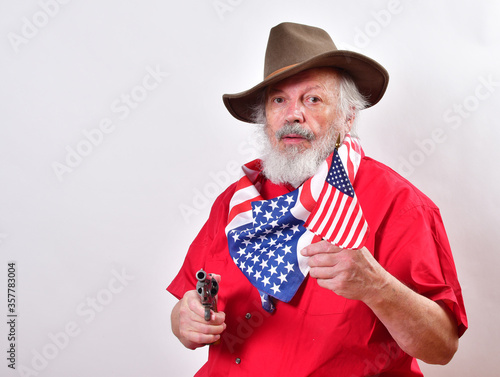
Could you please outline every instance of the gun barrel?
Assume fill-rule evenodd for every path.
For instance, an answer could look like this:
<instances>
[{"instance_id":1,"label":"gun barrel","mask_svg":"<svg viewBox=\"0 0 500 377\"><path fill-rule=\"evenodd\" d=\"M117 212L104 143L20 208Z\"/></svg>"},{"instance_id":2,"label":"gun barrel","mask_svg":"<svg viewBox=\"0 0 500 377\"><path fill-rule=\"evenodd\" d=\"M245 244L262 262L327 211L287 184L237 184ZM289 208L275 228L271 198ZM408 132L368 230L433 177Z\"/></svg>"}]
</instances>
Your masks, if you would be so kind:
<instances>
[{"instance_id":1,"label":"gun barrel","mask_svg":"<svg viewBox=\"0 0 500 377\"><path fill-rule=\"evenodd\" d=\"M196 274L197 279L198 281L203 282L205 281L207 277L207 273L202 269L200 269Z\"/></svg>"},{"instance_id":2,"label":"gun barrel","mask_svg":"<svg viewBox=\"0 0 500 377\"><path fill-rule=\"evenodd\" d=\"M208 274L202 269L201 269L196 273L196 277L198 281L196 285L196 289L201 299L202 303L205 308L205 314L204 316L206 321L210 321L210 310L212 309L216 311L216 296L218 292L219 287L217 282L214 277Z\"/></svg>"}]
</instances>

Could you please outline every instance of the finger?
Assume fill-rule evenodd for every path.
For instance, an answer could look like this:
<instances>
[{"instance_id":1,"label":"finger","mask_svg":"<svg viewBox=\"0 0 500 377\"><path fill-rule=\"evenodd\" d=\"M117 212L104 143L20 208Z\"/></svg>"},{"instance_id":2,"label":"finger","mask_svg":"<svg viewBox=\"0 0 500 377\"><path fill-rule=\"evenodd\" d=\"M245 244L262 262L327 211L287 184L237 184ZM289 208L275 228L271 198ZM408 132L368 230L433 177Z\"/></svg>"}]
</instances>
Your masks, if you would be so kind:
<instances>
[{"instance_id":1,"label":"finger","mask_svg":"<svg viewBox=\"0 0 500 377\"><path fill-rule=\"evenodd\" d=\"M343 249L330 243L331 242L325 241L324 240L317 243L312 244L306 247L301 250L301 254L304 256L311 256L323 253L338 253L342 251Z\"/></svg>"},{"instance_id":2,"label":"finger","mask_svg":"<svg viewBox=\"0 0 500 377\"><path fill-rule=\"evenodd\" d=\"M215 322L209 321L210 322L204 321L202 322L186 317L181 320L183 327L186 331L190 331L204 334L211 335L219 334L225 330L226 326L224 320L225 316L220 316L213 321Z\"/></svg>"},{"instance_id":3,"label":"finger","mask_svg":"<svg viewBox=\"0 0 500 377\"><path fill-rule=\"evenodd\" d=\"M223 312L216 312L212 311L211 316L209 323L213 325L220 325L225 323L225 313Z\"/></svg>"},{"instance_id":4,"label":"finger","mask_svg":"<svg viewBox=\"0 0 500 377\"><path fill-rule=\"evenodd\" d=\"M329 279L332 279L336 277L338 273L334 267L312 267L309 272L310 276L319 280Z\"/></svg>"},{"instance_id":5,"label":"finger","mask_svg":"<svg viewBox=\"0 0 500 377\"><path fill-rule=\"evenodd\" d=\"M221 279L221 275L216 274L212 273L210 274L208 274L212 277L218 282L216 283L220 283Z\"/></svg>"},{"instance_id":6,"label":"finger","mask_svg":"<svg viewBox=\"0 0 500 377\"><path fill-rule=\"evenodd\" d=\"M205 318L205 308L202 304L202 301L197 291L193 290L185 293L181 307L181 312L187 317L194 321L202 322L206 322L204 318Z\"/></svg>"},{"instance_id":7,"label":"finger","mask_svg":"<svg viewBox=\"0 0 500 377\"><path fill-rule=\"evenodd\" d=\"M216 335L221 333L226 329L225 318L225 312L212 313L212 317L210 321L204 321L204 311L202 316L191 310L188 305L184 305L180 308L179 315L179 327L183 336L188 339L200 343L205 343L209 341L206 339L200 341L201 334L206 335Z\"/></svg>"},{"instance_id":8,"label":"finger","mask_svg":"<svg viewBox=\"0 0 500 377\"><path fill-rule=\"evenodd\" d=\"M335 266L339 263L340 259L339 254L337 253L319 253L321 254L316 254L309 257L307 261L308 266L312 268L315 267L331 267Z\"/></svg>"},{"instance_id":9,"label":"finger","mask_svg":"<svg viewBox=\"0 0 500 377\"><path fill-rule=\"evenodd\" d=\"M200 323L196 322L192 323L188 323L181 327L182 328L181 333L183 336L193 342L200 344L208 344L212 343L216 341L220 338L221 333L225 330L226 326L225 323L217 326Z\"/></svg>"}]
</instances>

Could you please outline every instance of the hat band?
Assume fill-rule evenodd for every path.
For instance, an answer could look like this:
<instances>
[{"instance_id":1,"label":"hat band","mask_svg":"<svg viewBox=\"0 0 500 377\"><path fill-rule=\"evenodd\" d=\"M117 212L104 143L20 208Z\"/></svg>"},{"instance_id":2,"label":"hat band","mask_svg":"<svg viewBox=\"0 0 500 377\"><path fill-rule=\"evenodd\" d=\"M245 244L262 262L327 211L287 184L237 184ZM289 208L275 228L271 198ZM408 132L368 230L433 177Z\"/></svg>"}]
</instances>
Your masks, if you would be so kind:
<instances>
[{"instance_id":1,"label":"hat band","mask_svg":"<svg viewBox=\"0 0 500 377\"><path fill-rule=\"evenodd\" d=\"M266 80L271 77L275 76L275 75L293 67L298 65L298 63L283 67L273 72L264 78L264 80Z\"/></svg>"}]
</instances>

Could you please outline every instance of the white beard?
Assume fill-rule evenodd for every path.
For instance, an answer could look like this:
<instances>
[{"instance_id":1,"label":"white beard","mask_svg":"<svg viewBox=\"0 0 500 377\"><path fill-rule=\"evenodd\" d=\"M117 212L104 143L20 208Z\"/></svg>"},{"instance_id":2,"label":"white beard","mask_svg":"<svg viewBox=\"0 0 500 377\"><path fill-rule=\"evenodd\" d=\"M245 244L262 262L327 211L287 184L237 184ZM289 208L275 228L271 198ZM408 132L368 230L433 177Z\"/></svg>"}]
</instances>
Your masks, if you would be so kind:
<instances>
[{"instance_id":1,"label":"white beard","mask_svg":"<svg viewBox=\"0 0 500 377\"><path fill-rule=\"evenodd\" d=\"M267 135L264 127L259 129L259 141L262 140L263 148L262 166L264 175L272 182L278 184L287 183L296 188L315 174L321 164L335 148L336 137L336 128L334 125L330 126L327 133L319 139L315 140L313 133L305 130L298 124L286 124L276 135ZM311 143L311 147L305 150L301 147L293 146L287 146L284 152L272 146L269 137L274 137L278 140L286 134L299 134L307 138Z\"/></svg>"}]
</instances>

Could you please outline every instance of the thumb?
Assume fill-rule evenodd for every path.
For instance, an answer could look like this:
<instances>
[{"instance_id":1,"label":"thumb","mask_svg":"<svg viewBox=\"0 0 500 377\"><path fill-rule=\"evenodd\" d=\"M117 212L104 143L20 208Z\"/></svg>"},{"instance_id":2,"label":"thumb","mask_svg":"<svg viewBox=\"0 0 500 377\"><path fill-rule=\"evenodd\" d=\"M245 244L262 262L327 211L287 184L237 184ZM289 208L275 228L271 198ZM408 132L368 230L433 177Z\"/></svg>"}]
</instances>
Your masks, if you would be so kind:
<instances>
[{"instance_id":1,"label":"thumb","mask_svg":"<svg viewBox=\"0 0 500 377\"><path fill-rule=\"evenodd\" d=\"M212 273L209 275L215 279L217 283L220 283L221 279L221 275L216 274Z\"/></svg>"}]
</instances>

